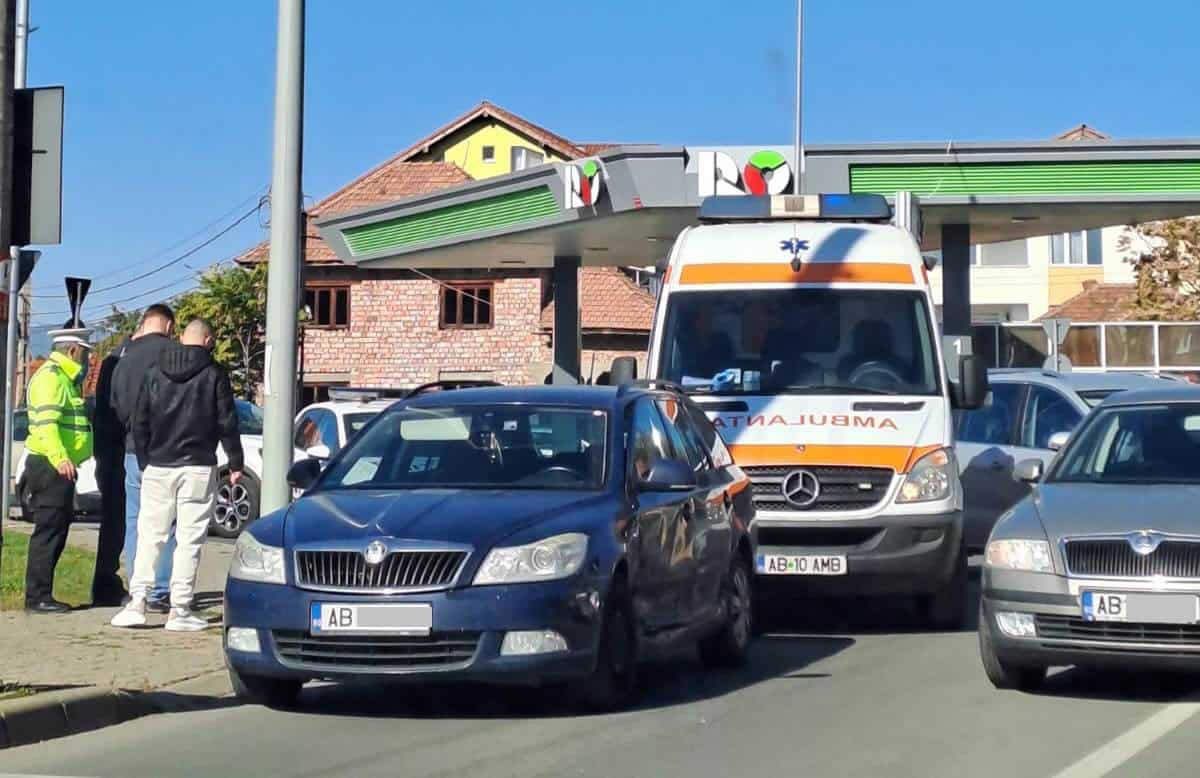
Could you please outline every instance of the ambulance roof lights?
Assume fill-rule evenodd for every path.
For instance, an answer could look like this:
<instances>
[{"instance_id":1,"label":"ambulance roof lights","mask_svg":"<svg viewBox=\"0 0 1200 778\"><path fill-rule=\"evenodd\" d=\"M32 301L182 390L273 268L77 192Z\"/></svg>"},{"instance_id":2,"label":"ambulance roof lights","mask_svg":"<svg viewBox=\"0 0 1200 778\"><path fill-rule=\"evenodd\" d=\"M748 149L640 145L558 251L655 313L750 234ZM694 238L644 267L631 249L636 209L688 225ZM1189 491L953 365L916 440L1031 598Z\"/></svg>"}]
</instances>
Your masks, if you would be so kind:
<instances>
[{"instance_id":1,"label":"ambulance roof lights","mask_svg":"<svg viewBox=\"0 0 1200 778\"><path fill-rule=\"evenodd\" d=\"M890 221L892 217L891 209L884 196L876 194L814 194L810 195L741 196L711 196L702 201L699 215L702 222L785 220L858 221Z\"/></svg>"}]
</instances>

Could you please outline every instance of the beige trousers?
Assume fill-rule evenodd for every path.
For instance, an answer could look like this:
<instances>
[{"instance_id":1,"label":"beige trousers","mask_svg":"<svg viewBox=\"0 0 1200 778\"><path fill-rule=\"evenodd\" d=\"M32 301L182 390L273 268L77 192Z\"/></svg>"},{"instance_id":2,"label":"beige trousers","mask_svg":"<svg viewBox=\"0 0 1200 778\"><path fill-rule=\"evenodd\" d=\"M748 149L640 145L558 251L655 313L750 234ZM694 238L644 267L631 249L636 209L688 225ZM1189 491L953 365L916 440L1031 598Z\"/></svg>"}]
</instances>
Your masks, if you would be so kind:
<instances>
[{"instance_id":1,"label":"beige trousers","mask_svg":"<svg viewBox=\"0 0 1200 778\"><path fill-rule=\"evenodd\" d=\"M173 607L191 607L202 548L215 507L217 484L216 467L202 466L162 467L150 466L143 471L134 569L129 588L131 597L144 601L153 587L155 566L174 524L176 541L170 585L171 603Z\"/></svg>"}]
</instances>

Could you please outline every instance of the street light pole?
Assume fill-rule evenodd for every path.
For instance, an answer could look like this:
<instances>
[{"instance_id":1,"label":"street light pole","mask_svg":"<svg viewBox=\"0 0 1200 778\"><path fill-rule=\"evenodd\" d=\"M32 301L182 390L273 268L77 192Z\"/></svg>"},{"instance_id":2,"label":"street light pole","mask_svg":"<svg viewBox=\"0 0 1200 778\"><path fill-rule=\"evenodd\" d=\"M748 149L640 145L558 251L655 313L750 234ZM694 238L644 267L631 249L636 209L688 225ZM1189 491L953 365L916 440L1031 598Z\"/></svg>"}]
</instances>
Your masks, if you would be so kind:
<instances>
[{"instance_id":1,"label":"street light pole","mask_svg":"<svg viewBox=\"0 0 1200 778\"><path fill-rule=\"evenodd\" d=\"M5 371L5 391L3 405L3 449L0 453L0 483L4 484L0 496L0 516L6 521L10 514L12 491L11 487L14 411L17 402L16 391L18 366L16 357L20 301L19 272L21 246L11 246L8 265L6 338L4 363ZM13 62L13 89L22 89L26 87L29 19L29 0L16 0L15 28Z\"/></svg>"},{"instance_id":2,"label":"street light pole","mask_svg":"<svg viewBox=\"0 0 1200 778\"><path fill-rule=\"evenodd\" d=\"M277 47L270 241L265 351L263 461L261 508L264 513L287 506L290 491L286 478L292 457L292 428L295 398L298 314L297 280L301 261L301 187L303 120L304 36L305 0L278 0Z\"/></svg>"},{"instance_id":3,"label":"street light pole","mask_svg":"<svg viewBox=\"0 0 1200 778\"><path fill-rule=\"evenodd\" d=\"M801 151L802 83L803 16L803 0L797 0L796 62L795 87L795 113L794 146L796 169L793 178L794 189L793 193L797 195L802 193L803 160Z\"/></svg>"}]
</instances>

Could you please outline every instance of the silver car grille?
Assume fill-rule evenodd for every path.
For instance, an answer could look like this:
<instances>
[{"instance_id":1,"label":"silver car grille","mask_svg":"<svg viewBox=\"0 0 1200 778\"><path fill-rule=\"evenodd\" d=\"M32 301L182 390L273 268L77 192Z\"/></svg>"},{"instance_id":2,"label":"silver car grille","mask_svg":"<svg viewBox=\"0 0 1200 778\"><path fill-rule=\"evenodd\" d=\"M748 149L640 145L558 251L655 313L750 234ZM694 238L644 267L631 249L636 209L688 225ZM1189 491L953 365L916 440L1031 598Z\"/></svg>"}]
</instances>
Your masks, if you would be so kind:
<instances>
[{"instance_id":1,"label":"silver car grille","mask_svg":"<svg viewBox=\"0 0 1200 778\"><path fill-rule=\"evenodd\" d=\"M1069 575L1085 577L1145 578L1157 576L1176 579L1200 578L1200 539L1165 539L1149 554L1137 553L1125 538L1107 538L1103 539L1072 539L1064 542L1064 554Z\"/></svg>"},{"instance_id":2,"label":"silver car grille","mask_svg":"<svg viewBox=\"0 0 1200 778\"><path fill-rule=\"evenodd\" d=\"M389 591L436 588L450 586L467 556L467 551L438 550L422 551L393 551L377 564L368 564L362 553L356 551L302 550L296 552L296 580L300 587L334 590L357 591Z\"/></svg>"},{"instance_id":3,"label":"silver car grille","mask_svg":"<svg viewBox=\"0 0 1200 778\"><path fill-rule=\"evenodd\" d=\"M742 469L750 477L752 484L752 499L756 509L771 511L825 511L844 512L868 510L878 505L885 497L892 482L893 470L886 468L827 466L746 466ZM805 470L813 474L820 485L819 497L811 505L801 508L787 502L782 493L782 486L786 476L798 470Z\"/></svg>"}]
</instances>

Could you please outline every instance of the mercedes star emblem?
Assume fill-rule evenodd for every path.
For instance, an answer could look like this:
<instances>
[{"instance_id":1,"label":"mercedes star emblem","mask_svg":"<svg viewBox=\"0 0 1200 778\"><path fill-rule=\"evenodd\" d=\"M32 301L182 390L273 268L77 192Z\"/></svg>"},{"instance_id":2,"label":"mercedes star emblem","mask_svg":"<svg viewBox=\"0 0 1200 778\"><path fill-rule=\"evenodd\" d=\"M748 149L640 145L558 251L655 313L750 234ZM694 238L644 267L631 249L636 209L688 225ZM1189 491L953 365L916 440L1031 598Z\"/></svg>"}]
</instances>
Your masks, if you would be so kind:
<instances>
[{"instance_id":1,"label":"mercedes star emblem","mask_svg":"<svg viewBox=\"0 0 1200 778\"><path fill-rule=\"evenodd\" d=\"M788 474L784 479L781 486L782 495L787 502L794 507L802 509L810 507L816 502L820 495L820 484L815 474L807 470L797 470Z\"/></svg>"},{"instance_id":2,"label":"mercedes star emblem","mask_svg":"<svg viewBox=\"0 0 1200 778\"><path fill-rule=\"evenodd\" d=\"M378 565L384 560L387 554L387 547L381 542L376 540L371 542L366 548L363 553L365 561L370 565Z\"/></svg>"},{"instance_id":3,"label":"mercedes star emblem","mask_svg":"<svg viewBox=\"0 0 1200 778\"><path fill-rule=\"evenodd\" d=\"M1140 531L1128 534L1126 539L1133 551L1139 555L1146 556L1154 552L1164 539L1160 533L1147 531Z\"/></svg>"}]
</instances>

